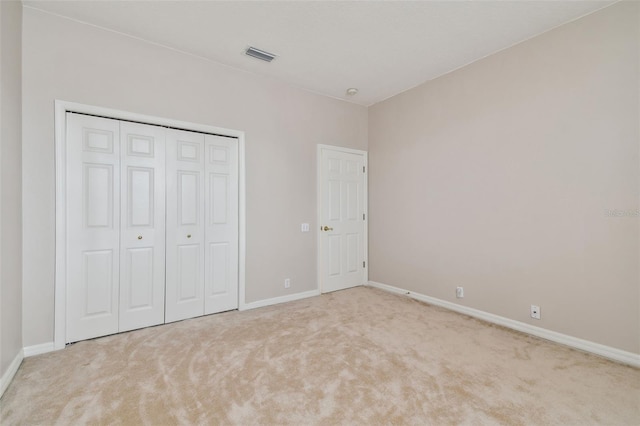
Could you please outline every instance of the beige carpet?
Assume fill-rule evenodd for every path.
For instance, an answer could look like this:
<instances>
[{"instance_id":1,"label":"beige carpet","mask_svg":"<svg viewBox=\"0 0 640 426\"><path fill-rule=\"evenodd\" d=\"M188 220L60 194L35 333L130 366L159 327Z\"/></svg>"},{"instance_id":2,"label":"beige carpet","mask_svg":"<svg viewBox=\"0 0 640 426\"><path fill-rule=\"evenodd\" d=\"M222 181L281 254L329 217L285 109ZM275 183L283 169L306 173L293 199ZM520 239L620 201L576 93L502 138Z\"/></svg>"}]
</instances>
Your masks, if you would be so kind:
<instances>
[{"instance_id":1,"label":"beige carpet","mask_svg":"<svg viewBox=\"0 0 640 426\"><path fill-rule=\"evenodd\" d=\"M230 312L78 343L60 351L26 359L1 401L0 420L1 425L26 424L237 424L241 425L374 424L501 424L640 425L640 370L628 367L409 299L374 289L363 287L276 306L244 312Z\"/></svg>"}]
</instances>

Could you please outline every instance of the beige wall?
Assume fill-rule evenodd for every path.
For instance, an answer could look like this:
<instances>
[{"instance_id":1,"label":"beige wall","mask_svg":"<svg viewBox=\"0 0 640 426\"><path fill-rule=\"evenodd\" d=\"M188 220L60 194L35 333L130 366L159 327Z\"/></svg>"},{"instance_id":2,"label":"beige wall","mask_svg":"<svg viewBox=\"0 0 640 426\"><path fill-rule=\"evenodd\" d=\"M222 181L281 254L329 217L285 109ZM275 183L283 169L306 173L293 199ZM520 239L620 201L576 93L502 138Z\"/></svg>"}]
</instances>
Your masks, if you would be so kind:
<instances>
[{"instance_id":1,"label":"beige wall","mask_svg":"<svg viewBox=\"0 0 640 426\"><path fill-rule=\"evenodd\" d=\"M0 6L0 376L4 374L11 363L22 348L22 312L21 308L22 282L21 177L21 45L22 7L19 2L1 1Z\"/></svg>"},{"instance_id":2,"label":"beige wall","mask_svg":"<svg viewBox=\"0 0 640 426\"><path fill-rule=\"evenodd\" d=\"M618 4L503 51L369 108L370 213L370 279L627 351L640 353L639 281L639 217L606 217L605 209L635 210L639 208L639 6L636 2ZM541 305L542 321L529 318L530 304ZM465 287L465 299L455 299L455 286Z\"/></svg>"},{"instance_id":3,"label":"beige wall","mask_svg":"<svg viewBox=\"0 0 640 426\"><path fill-rule=\"evenodd\" d=\"M316 206L316 144L323 143L362 149L367 149L367 112L366 108L302 91L270 79L243 72L103 30L25 8L23 40L24 118L23 126L24 190L24 345L28 346L53 341L54 295L54 100L58 99L246 131L247 202L247 240L246 293L248 302L316 289L316 244L314 232L300 233L300 223L307 222L315 228ZM291 289L284 290L284 278L291 278Z\"/></svg>"}]
</instances>

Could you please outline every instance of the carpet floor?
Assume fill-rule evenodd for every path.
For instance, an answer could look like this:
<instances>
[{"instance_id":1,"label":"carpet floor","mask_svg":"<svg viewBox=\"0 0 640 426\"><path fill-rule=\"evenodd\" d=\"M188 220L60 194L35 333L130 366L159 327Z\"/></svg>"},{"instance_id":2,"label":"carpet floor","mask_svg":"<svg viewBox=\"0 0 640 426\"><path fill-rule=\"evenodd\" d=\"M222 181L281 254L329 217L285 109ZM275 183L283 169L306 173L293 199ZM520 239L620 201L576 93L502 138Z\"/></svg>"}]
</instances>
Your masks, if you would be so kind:
<instances>
[{"instance_id":1,"label":"carpet floor","mask_svg":"<svg viewBox=\"0 0 640 426\"><path fill-rule=\"evenodd\" d=\"M640 425L640 370L406 298L364 286L298 301L244 312L234 311L77 343L65 349L25 359L0 403L0 424L138 424L159 425L180 424L297 425L372 424L443 425L456 424L563 425Z\"/></svg>"}]
</instances>

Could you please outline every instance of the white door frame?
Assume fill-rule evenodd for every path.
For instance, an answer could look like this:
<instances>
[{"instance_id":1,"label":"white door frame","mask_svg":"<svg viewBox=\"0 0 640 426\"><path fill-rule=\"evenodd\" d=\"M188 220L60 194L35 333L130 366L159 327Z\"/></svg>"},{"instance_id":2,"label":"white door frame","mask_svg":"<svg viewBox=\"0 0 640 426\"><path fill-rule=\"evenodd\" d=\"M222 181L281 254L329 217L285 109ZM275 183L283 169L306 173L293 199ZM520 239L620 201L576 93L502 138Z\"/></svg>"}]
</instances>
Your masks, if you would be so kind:
<instances>
[{"instance_id":1,"label":"white door frame","mask_svg":"<svg viewBox=\"0 0 640 426\"><path fill-rule=\"evenodd\" d=\"M67 112L73 112L175 128L198 132L209 133L238 138L238 171L239 197L238 202L239 274L238 278L239 294L238 306L240 310L245 309L245 273L246 239L245 158L245 135L243 131L222 128L206 125L151 116L112 109L59 100L55 100L55 154L56 194L55 223L55 272L54 285L55 289L54 312L54 349L64 349L66 342L66 292L67 266L66 227L66 116Z\"/></svg>"},{"instance_id":2,"label":"white door frame","mask_svg":"<svg viewBox=\"0 0 640 426\"><path fill-rule=\"evenodd\" d=\"M322 294L323 284L323 277L324 263L322 245L322 231L319 230L322 224L322 152L323 148L341 152L362 155L366 172L364 179L364 211L365 215L364 226L364 257L365 265L364 270L363 285L368 281L368 271L369 267L368 254L368 222L369 218L368 209L368 152L366 151L324 144L317 144L317 224L316 228L317 250L317 277L318 289Z\"/></svg>"}]
</instances>

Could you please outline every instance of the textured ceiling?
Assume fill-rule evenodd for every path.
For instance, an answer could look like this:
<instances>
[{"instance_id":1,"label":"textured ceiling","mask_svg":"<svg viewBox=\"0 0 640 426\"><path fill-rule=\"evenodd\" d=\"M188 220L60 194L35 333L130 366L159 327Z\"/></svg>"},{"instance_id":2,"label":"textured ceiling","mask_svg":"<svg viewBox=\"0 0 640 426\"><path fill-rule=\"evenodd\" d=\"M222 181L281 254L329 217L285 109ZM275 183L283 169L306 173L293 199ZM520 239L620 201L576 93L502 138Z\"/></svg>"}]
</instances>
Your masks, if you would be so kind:
<instances>
[{"instance_id":1,"label":"textured ceiling","mask_svg":"<svg viewBox=\"0 0 640 426\"><path fill-rule=\"evenodd\" d=\"M500 50L613 3L615 1L376 1L341 2L337 1L246 2L136 1L24 1L26 6L54 13L144 39L241 69L272 77L307 90L365 105L370 105ZM244 55L244 49L250 45L277 54L276 60L269 64ZM359 93L351 98L344 93L348 87L358 87Z\"/></svg>"}]
</instances>

